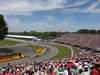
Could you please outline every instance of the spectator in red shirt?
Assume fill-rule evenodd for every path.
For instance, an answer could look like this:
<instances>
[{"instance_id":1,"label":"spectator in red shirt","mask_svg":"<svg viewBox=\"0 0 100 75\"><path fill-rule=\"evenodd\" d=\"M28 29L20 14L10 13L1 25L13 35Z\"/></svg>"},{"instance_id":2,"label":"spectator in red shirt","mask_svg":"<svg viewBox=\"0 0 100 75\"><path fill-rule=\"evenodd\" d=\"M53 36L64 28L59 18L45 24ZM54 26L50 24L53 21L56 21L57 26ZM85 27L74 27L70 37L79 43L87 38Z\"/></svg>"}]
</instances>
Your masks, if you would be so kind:
<instances>
[{"instance_id":1,"label":"spectator in red shirt","mask_svg":"<svg viewBox=\"0 0 100 75\"><path fill-rule=\"evenodd\" d=\"M91 74L92 75L100 75L99 72L98 68L95 66L92 71Z\"/></svg>"},{"instance_id":2,"label":"spectator in red shirt","mask_svg":"<svg viewBox=\"0 0 100 75\"><path fill-rule=\"evenodd\" d=\"M13 75L10 69L7 75Z\"/></svg>"}]
</instances>

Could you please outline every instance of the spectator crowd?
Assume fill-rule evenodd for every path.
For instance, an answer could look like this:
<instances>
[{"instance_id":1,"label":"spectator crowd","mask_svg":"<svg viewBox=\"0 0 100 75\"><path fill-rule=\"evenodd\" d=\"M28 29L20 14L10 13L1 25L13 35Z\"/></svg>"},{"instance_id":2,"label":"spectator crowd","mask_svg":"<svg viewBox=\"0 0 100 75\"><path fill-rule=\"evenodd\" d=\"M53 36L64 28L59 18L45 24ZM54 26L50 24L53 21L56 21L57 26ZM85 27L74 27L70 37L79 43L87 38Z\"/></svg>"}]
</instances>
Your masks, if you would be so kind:
<instances>
[{"instance_id":1,"label":"spectator crowd","mask_svg":"<svg viewBox=\"0 0 100 75\"><path fill-rule=\"evenodd\" d=\"M48 60L38 63L33 62L31 63L23 63L25 62L18 64L12 64L8 63L7 65L3 66L0 67L0 75L100 75L100 54L92 51L82 50L80 50L78 54L77 52L77 56L79 57L74 57L74 56L70 58L65 58L57 60Z\"/></svg>"},{"instance_id":2,"label":"spectator crowd","mask_svg":"<svg viewBox=\"0 0 100 75\"><path fill-rule=\"evenodd\" d=\"M0 75L100 75L100 53L98 52L96 52L92 50L85 49L79 48L81 49L77 52L77 56L73 56L69 58L58 59L54 60L48 60L37 63L35 62L29 63L25 63L13 64L8 63L7 65L3 66L0 67ZM74 35L67 34L69 35L65 35L60 38L59 39L60 43L61 42L69 43L74 45L78 45L82 47L86 47L93 48L100 47L100 41L99 36L96 35L96 36L82 34L82 36L78 34L72 34Z\"/></svg>"},{"instance_id":3,"label":"spectator crowd","mask_svg":"<svg viewBox=\"0 0 100 75\"><path fill-rule=\"evenodd\" d=\"M94 34L78 34L72 33L74 34L66 34L62 36L61 37L56 39L55 41L60 42L67 44L73 45L85 48L96 49L100 49L100 35Z\"/></svg>"}]
</instances>

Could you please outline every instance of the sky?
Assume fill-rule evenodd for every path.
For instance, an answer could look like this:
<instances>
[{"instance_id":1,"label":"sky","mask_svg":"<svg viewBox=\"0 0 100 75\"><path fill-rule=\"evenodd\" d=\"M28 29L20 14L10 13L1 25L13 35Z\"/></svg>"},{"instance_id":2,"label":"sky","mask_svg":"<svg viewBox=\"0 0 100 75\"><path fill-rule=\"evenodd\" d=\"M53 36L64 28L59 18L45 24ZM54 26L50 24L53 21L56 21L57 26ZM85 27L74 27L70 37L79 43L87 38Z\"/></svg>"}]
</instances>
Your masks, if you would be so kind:
<instances>
[{"instance_id":1,"label":"sky","mask_svg":"<svg viewBox=\"0 0 100 75\"><path fill-rule=\"evenodd\" d=\"M37 31L41 32L48 31L77 31L79 29L100 29L100 0L0 0L0 14L4 15L4 16L9 28L9 32L14 32L31 31Z\"/></svg>"}]
</instances>

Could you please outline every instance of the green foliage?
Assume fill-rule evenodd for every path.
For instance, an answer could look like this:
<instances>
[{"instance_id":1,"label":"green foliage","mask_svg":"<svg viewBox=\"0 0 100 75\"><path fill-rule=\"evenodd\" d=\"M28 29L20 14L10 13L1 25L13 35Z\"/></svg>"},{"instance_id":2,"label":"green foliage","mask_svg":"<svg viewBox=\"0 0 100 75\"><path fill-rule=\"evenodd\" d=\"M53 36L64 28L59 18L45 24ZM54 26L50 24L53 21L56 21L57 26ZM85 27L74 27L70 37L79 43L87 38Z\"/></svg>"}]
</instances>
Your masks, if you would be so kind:
<instances>
[{"instance_id":1,"label":"green foliage","mask_svg":"<svg viewBox=\"0 0 100 75\"><path fill-rule=\"evenodd\" d=\"M58 32L60 31L56 32L57 31L53 32L38 32L34 31L26 32L28 31L20 32L9 32L10 35L22 35L31 36L35 36L44 40L47 40L54 39L61 36L65 34L72 33L86 34L100 34L100 30L90 29L92 30L86 29L79 29L78 31L74 32L67 32L69 31L63 32Z\"/></svg>"},{"instance_id":2,"label":"green foliage","mask_svg":"<svg viewBox=\"0 0 100 75\"><path fill-rule=\"evenodd\" d=\"M59 51L57 55L51 58L51 59L55 59L53 60L57 59L61 59L67 57L69 57L71 54L71 50L65 47L61 46L55 46L57 47Z\"/></svg>"},{"instance_id":3,"label":"green foliage","mask_svg":"<svg viewBox=\"0 0 100 75\"><path fill-rule=\"evenodd\" d=\"M91 30L87 29L81 29L79 30L75 33L87 34L100 34L100 30L90 29Z\"/></svg>"},{"instance_id":4,"label":"green foliage","mask_svg":"<svg viewBox=\"0 0 100 75\"><path fill-rule=\"evenodd\" d=\"M100 34L100 30L97 30L97 34Z\"/></svg>"},{"instance_id":5,"label":"green foliage","mask_svg":"<svg viewBox=\"0 0 100 75\"><path fill-rule=\"evenodd\" d=\"M88 33L92 34L96 34L97 31L93 29L92 29L88 31L90 32Z\"/></svg>"},{"instance_id":6,"label":"green foliage","mask_svg":"<svg viewBox=\"0 0 100 75\"><path fill-rule=\"evenodd\" d=\"M78 33L89 33L89 30L87 29L81 29L76 32Z\"/></svg>"},{"instance_id":7,"label":"green foliage","mask_svg":"<svg viewBox=\"0 0 100 75\"><path fill-rule=\"evenodd\" d=\"M0 16L0 40L4 39L4 37L8 34L8 30L7 23L5 21L3 16L1 14Z\"/></svg>"},{"instance_id":8,"label":"green foliage","mask_svg":"<svg viewBox=\"0 0 100 75\"><path fill-rule=\"evenodd\" d=\"M16 35L22 35L31 36L35 36L42 39L52 39L56 37L58 33L56 32L38 32L32 31L28 32L24 31L25 32L9 32L9 34Z\"/></svg>"}]
</instances>

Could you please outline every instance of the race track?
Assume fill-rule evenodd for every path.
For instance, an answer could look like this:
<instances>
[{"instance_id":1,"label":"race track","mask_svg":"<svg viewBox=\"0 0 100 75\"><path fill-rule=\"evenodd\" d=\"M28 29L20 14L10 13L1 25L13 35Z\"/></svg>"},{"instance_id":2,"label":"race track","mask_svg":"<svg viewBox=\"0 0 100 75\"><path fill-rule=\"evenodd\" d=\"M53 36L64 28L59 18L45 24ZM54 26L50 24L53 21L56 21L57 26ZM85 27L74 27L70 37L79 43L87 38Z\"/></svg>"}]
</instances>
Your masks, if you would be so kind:
<instances>
[{"instance_id":1,"label":"race track","mask_svg":"<svg viewBox=\"0 0 100 75\"><path fill-rule=\"evenodd\" d=\"M30 48L25 47L21 47L21 43L20 46L6 46L8 47L16 51L16 52L20 52L24 54L25 58L18 60L8 61L8 62L0 63L0 66L7 65L7 63L9 62L11 64L15 64L24 63L37 62L41 62L41 61L49 59L57 54L58 54L59 51L58 50L56 47L44 44L39 44L35 43L37 44L33 43L36 45L38 45L46 48L46 52L42 55L37 57L33 57L36 55L32 52L32 49Z\"/></svg>"}]
</instances>

